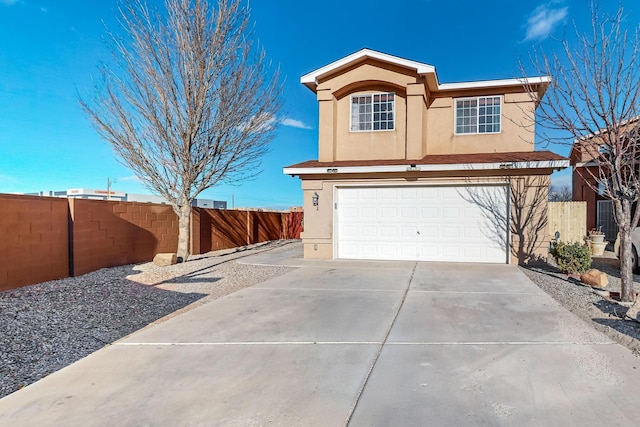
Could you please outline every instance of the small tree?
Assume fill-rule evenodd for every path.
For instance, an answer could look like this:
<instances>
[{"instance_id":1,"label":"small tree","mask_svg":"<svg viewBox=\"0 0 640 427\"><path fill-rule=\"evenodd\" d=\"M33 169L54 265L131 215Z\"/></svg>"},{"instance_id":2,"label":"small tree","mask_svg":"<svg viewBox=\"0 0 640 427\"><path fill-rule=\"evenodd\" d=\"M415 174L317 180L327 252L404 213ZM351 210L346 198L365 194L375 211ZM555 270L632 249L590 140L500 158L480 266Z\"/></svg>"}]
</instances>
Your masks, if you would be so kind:
<instances>
[{"instance_id":1,"label":"small tree","mask_svg":"<svg viewBox=\"0 0 640 427\"><path fill-rule=\"evenodd\" d=\"M545 96L541 101L537 111L541 139L547 142L568 144L572 142L589 157L593 159L589 167L579 169L593 190L613 201L616 221L620 232L622 299L629 302L634 299L630 234L640 218L640 210L631 211L640 196L640 178L638 174L639 147L637 117L640 111L640 73L638 50L640 46L637 30L631 32L622 25L624 16L621 6L613 17L602 16L596 8L592 7L592 32L584 35L576 31L577 38L575 47L565 40L561 52L547 55L543 52L534 52L533 63L536 72L555 77ZM531 90L532 97L538 95Z\"/></svg>"},{"instance_id":2,"label":"small tree","mask_svg":"<svg viewBox=\"0 0 640 427\"><path fill-rule=\"evenodd\" d=\"M572 200L572 192L570 186L557 186L551 185L549 188L549 194L548 198L550 202L566 202Z\"/></svg>"},{"instance_id":3,"label":"small tree","mask_svg":"<svg viewBox=\"0 0 640 427\"><path fill-rule=\"evenodd\" d=\"M99 66L100 78L90 99L80 99L80 104L99 134L111 144L123 164L132 169L150 190L168 199L179 219L178 256L186 260L189 254L191 203L202 191L222 182L236 182L256 175L261 158L274 134L280 105L280 86L277 72L269 75L264 52L253 48L249 28L249 10L241 6L241 0L219 0L217 9L210 6L206 0L165 0L166 15L153 11L141 0L130 0L121 5L119 17L123 32L121 36L108 32L115 63Z\"/></svg>"}]
</instances>

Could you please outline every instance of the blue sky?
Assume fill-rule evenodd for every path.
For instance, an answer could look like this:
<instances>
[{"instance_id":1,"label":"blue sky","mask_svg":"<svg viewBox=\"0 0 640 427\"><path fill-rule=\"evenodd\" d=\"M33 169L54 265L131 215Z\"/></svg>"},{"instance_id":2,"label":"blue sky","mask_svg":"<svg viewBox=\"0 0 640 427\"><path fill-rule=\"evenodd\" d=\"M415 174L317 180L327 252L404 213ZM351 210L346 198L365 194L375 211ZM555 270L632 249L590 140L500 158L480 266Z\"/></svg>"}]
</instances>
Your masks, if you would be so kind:
<instances>
[{"instance_id":1,"label":"blue sky","mask_svg":"<svg viewBox=\"0 0 640 427\"><path fill-rule=\"evenodd\" d=\"M533 47L558 48L558 38L573 36L573 24L587 31L590 25L589 0L564 0L517 2L506 0L479 2L475 0L394 0L392 11L388 2L377 0L326 0L312 4L295 0L251 0L251 13L256 35L272 61L279 66L284 79L284 120L263 163L261 175L256 179L233 187L224 185L205 191L200 197L231 201L233 194L236 206L284 208L303 204L300 180L282 174L282 167L317 157L317 104L314 94L299 83L300 76L365 47L436 66L441 83L519 77L518 60L526 62ZM100 139L78 107L77 94L89 90L98 63L110 58L102 39L104 32L103 22L113 27L116 0L0 0L0 192L29 192L75 188L106 188L107 177L114 181L113 189L133 193L150 193L136 179L131 171L119 164L109 145ZM553 176L554 184L569 184L568 172ZM569 146L539 147L567 155ZM630 9L629 22L638 23L640 14ZM617 5L603 2L602 8L608 12Z\"/></svg>"}]
</instances>

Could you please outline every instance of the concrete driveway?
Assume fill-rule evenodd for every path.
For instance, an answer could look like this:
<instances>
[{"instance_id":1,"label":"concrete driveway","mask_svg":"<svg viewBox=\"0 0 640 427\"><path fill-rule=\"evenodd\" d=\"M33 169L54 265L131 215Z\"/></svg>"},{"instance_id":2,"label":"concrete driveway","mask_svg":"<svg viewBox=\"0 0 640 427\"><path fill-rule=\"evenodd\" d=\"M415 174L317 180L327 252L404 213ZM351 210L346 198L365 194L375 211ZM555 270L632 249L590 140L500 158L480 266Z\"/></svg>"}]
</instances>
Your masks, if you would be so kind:
<instances>
[{"instance_id":1,"label":"concrete driveway","mask_svg":"<svg viewBox=\"0 0 640 427\"><path fill-rule=\"evenodd\" d=\"M132 335L40 381L0 400L0 425L23 426L64 425L143 425L304 426L545 425L638 425L640 409L637 387L640 382L640 362L631 352L609 340L560 307L513 266L399 262L307 261L267 253L247 258L243 262L302 266L295 271L207 304Z\"/></svg>"}]
</instances>

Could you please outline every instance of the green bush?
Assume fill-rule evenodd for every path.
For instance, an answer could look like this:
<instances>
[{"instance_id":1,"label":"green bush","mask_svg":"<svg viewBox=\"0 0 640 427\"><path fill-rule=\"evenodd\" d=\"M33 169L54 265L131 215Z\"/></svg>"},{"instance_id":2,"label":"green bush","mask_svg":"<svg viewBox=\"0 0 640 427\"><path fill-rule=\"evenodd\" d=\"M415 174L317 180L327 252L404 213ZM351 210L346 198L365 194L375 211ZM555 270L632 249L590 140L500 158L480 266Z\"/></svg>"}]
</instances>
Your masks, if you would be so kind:
<instances>
[{"instance_id":1,"label":"green bush","mask_svg":"<svg viewBox=\"0 0 640 427\"><path fill-rule=\"evenodd\" d=\"M554 258L559 268L564 272L571 274L584 273L591 267L591 255L589 247L587 245L577 242L570 243L562 242L556 242L552 245L550 253Z\"/></svg>"}]
</instances>

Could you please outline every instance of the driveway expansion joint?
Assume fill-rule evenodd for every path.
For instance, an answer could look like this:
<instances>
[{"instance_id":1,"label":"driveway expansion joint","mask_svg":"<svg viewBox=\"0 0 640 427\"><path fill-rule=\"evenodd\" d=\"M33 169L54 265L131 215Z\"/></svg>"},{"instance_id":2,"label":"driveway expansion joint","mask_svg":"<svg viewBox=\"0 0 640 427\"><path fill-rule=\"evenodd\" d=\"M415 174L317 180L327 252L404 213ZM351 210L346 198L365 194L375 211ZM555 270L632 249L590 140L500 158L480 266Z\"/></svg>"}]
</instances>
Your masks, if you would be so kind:
<instances>
[{"instance_id":1,"label":"driveway expansion joint","mask_svg":"<svg viewBox=\"0 0 640 427\"><path fill-rule=\"evenodd\" d=\"M414 265L406 287L399 305L381 343L380 344L369 369L361 386L357 393L354 401L348 413L344 425L348 426L353 416L355 410L374 369L380 357L382 351L385 345L402 308L409 292L416 270L418 264L417 261Z\"/></svg>"}]
</instances>

